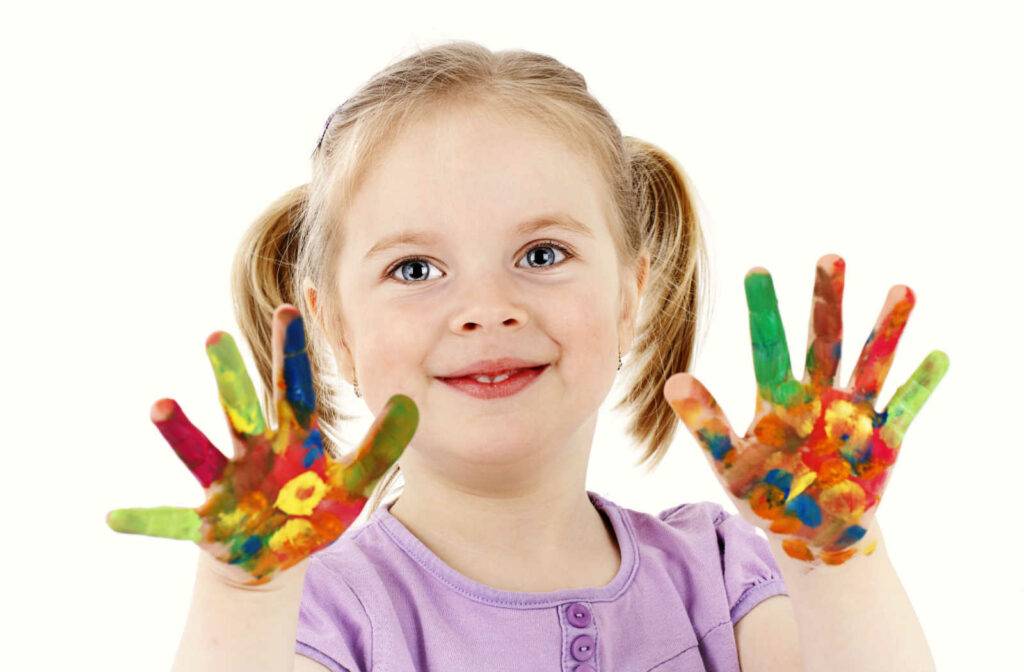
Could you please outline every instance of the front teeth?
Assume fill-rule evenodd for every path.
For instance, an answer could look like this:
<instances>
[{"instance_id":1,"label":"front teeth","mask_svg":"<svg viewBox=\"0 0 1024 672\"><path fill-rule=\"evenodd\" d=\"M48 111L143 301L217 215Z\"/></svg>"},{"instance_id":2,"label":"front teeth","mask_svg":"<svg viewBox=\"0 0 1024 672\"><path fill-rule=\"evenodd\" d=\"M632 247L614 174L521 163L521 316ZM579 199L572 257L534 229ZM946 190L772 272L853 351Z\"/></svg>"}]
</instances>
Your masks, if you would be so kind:
<instances>
[{"instance_id":1,"label":"front teeth","mask_svg":"<svg viewBox=\"0 0 1024 672\"><path fill-rule=\"evenodd\" d=\"M490 377L481 375L474 378L477 382L484 383L492 383L501 382L509 378L511 374L519 372L517 370L504 373L492 379Z\"/></svg>"}]
</instances>

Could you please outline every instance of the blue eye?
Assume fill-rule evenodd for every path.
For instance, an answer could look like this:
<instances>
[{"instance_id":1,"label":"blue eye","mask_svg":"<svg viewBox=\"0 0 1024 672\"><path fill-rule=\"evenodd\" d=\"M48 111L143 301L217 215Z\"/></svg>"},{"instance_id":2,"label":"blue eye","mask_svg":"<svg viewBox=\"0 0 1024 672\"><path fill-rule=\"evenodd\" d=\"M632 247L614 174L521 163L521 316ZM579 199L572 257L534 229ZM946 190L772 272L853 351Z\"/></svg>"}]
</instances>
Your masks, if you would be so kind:
<instances>
[{"instance_id":1,"label":"blue eye","mask_svg":"<svg viewBox=\"0 0 1024 672\"><path fill-rule=\"evenodd\" d=\"M384 277L394 279L404 284L414 284L426 278L421 274L415 275L411 280L409 274L402 273L402 279L391 277L397 272L408 266L413 266L417 264L424 264L431 266L429 260L421 257L409 257L396 262L385 272ZM563 254L566 259L576 256L563 245L550 241L545 241L531 247L523 258L529 259L532 252L545 249L554 250ZM532 268L549 268L562 262L556 262L549 265L536 266ZM548 260L547 255L539 261ZM538 261L535 254L534 261Z\"/></svg>"}]
</instances>

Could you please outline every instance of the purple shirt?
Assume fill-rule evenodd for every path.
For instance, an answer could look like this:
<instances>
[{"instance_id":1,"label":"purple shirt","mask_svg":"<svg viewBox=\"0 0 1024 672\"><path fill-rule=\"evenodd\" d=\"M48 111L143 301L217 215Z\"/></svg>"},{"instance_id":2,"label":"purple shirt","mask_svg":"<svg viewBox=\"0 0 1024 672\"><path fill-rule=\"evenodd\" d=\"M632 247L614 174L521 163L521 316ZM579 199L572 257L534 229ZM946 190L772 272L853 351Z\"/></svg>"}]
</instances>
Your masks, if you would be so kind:
<instances>
[{"instance_id":1,"label":"purple shirt","mask_svg":"<svg viewBox=\"0 0 1024 672\"><path fill-rule=\"evenodd\" d=\"M468 671L663 672L739 670L733 625L763 599L788 592L769 546L749 523L712 502L686 503L653 515L621 507L589 490L590 501L611 521L622 559L615 578L604 586L540 593L500 591L471 580L446 565L392 515L387 504L378 508L364 525L349 529L330 546L312 557L307 571L298 622L296 652L339 672L457 672Z\"/></svg>"}]
</instances>

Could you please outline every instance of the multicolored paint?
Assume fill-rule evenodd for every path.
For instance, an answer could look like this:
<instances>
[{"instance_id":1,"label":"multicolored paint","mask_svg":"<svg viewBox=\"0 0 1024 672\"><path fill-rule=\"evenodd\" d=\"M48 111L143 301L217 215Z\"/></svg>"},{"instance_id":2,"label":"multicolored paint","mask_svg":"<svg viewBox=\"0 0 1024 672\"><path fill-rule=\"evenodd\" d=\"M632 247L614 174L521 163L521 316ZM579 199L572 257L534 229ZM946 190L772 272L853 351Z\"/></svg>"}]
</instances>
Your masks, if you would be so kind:
<instances>
[{"instance_id":1,"label":"multicolored paint","mask_svg":"<svg viewBox=\"0 0 1024 672\"><path fill-rule=\"evenodd\" d=\"M214 332L205 345L216 378L221 402L236 445L236 458L229 460L188 420L176 402L168 398L155 403L151 416L158 429L207 492L208 500L196 509L172 507L114 510L108 516L108 523L115 531L195 541L223 562L240 567L250 577L249 584L260 584L334 541L359 515L375 483L401 455L418 425L418 410L410 397L394 394L374 422L349 465L335 461L325 452L317 422L314 390L302 322L297 312L284 329L283 356L277 365L275 399L279 422L278 430L268 430L257 395L233 339L225 332Z\"/></svg>"},{"instance_id":2,"label":"multicolored paint","mask_svg":"<svg viewBox=\"0 0 1024 672\"><path fill-rule=\"evenodd\" d=\"M763 268L752 269L745 279L754 366L758 389L755 417L745 436L738 437L713 397L699 381L685 373L676 374L665 384L665 397L703 449L738 508L747 506L762 529L780 536L782 548L791 557L813 564L841 565L860 551L871 554L874 543L862 549L859 543L870 528L896 459L906 430L946 372L949 358L942 351L932 351L894 395L881 414L874 411L874 402L891 366L893 355L916 299L908 286L893 287L858 360L847 388L833 386L840 362L845 261L837 255L825 255L818 264L803 381L794 379L771 275Z\"/></svg>"}]
</instances>

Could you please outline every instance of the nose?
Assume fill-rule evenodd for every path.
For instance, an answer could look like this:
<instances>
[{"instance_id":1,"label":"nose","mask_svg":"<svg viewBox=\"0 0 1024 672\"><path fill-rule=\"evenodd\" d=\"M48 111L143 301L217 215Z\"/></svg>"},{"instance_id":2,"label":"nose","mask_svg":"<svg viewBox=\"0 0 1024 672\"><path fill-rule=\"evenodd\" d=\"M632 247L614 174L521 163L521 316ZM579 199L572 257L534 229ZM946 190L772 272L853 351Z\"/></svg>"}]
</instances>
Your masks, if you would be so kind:
<instances>
[{"instance_id":1,"label":"nose","mask_svg":"<svg viewBox=\"0 0 1024 672\"><path fill-rule=\"evenodd\" d=\"M515 298L516 293L507 288L505 279L480 280L473 278L466 283L466 288L459 298L459 304L450 321L450 327L453 332L459 334L482 330L486 332L495 330L499 327L509 327L517 330L526 325L528 319L527 312Z\"/></svg>"}]
</instances>

